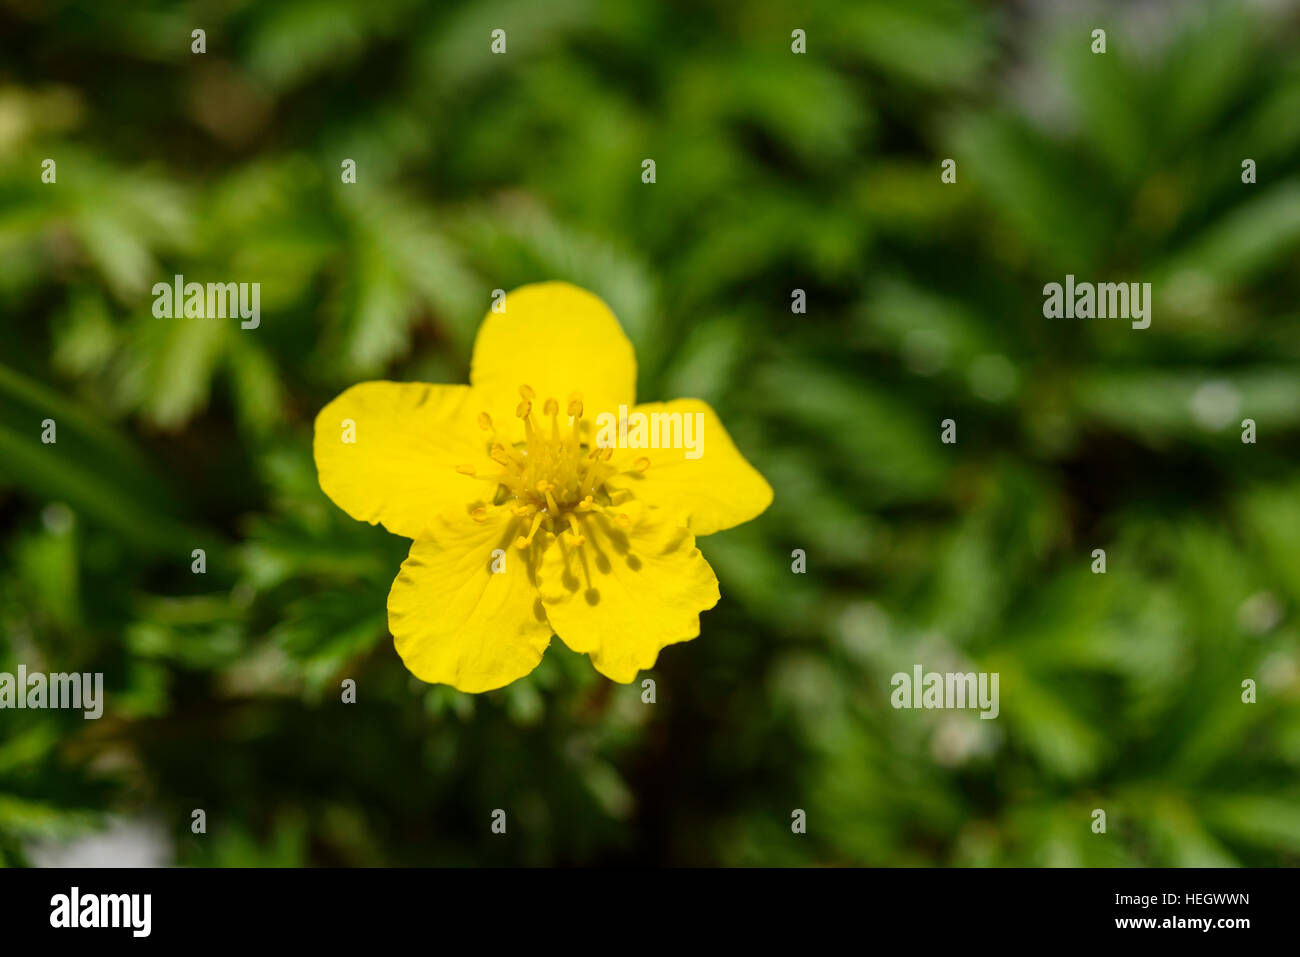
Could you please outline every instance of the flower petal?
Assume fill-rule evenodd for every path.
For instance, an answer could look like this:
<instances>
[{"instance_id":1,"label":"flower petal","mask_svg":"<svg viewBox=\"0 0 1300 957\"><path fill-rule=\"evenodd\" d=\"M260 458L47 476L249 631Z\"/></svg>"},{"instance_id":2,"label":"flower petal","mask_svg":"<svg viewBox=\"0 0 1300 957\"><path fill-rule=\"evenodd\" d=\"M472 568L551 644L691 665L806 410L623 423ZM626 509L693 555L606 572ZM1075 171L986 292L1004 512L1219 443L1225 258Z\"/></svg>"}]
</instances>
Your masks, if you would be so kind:
<instances>
[{"instance_id":1,"label":"flower petal","mask_svg":"<svg viewBox=\"0 0 1300 957\"><path fill-rule=\"evenodd\" d=\"M647 403L636 406L629 416L629 439L637 412L646 414L647 429L658 421L646 438L658 435L660 444L670 444L670 430L678 446L686 444L684 426L689 423L692 448L617 448L611 462L621 472L605 482L607 490L627 490L638 500L674 513L696 535L702 536L746 522L761 514L773 500L772 487L736 448L715 412L707 403L694 399L680 399L665 403ZM643 457L651 463L644 472L637 471L635 465ZM654 415L675 417L655 419Z\"/></svg>"},{"instance_id":2,"label":"flower petal","mask_svg":"<svg viewBox=\"0 0 1300 957\"><path fill-rule=\"evenodd\" d=\"M715 574L695 546L694 536L664 512L631 502L616 509L628 516L629 525L622 529L601 512L585 515L579 522L587 543L575 548L558 536L544 554L538 573L538 588L552 627L570 649L589 655L596 669L614 681L630 683L638 671L653 666L662 646L695 638L700 631L699 613L713 607L720 598Z\"/></svg>"},{"instance_id":3,"label":"flower petal","mask_svg":"<svg viewBox=\"0 0 1300 957\"><path fill-rule=\"evenodd\" d=\"M490 509L485 521L478 523L466 512L451 511L435 518L426 536L415 540L388 597L388 618L396 649L409 670L424 682L449 684L463 692L481 692L499 688L533 671L549 644L552 631L538 596L533 568L551 538L541 530L527 553L511 544L521 532L521 521L503 507Z\"/></svg>"},{"instance_id":4,"label":"flower petal","mask_svg":"<svg viewBox=\"0 0 1300 957\"><path fill-rule=\"evenodd\" d=\"M393 533L416 539L438 512L487 497L493 489L488 482L457 472L457 465L473 466L479 475L492 475L501 470L487 455L488 439L476 424L480 404L467 386L372 381L352 386L322 409L315 421L314 454L321 489L340 507L355 519L382 524Z\"/></svg>"},{"instance_id":5,"label":"flower petal","mask_svg":"<svg viewBox=\"0 0 1300 957\"><path fill-rule=\"evenodd\" d=\"M599 297L567 282L549 282L526 285L507 293L504 313L487 312L475 341L470 377L471 384L491 398L489 410L499 428L512 428L519 424L513 413L520 400L518 389L524 383L535 389L537 412L548 397L558 399L562 414L573 391L582 393L585 416L592 417L604 410L616 413L619 404L631 405L635 400L636 363L633 348L612 312Z\"/></svg>"}]
</instances>

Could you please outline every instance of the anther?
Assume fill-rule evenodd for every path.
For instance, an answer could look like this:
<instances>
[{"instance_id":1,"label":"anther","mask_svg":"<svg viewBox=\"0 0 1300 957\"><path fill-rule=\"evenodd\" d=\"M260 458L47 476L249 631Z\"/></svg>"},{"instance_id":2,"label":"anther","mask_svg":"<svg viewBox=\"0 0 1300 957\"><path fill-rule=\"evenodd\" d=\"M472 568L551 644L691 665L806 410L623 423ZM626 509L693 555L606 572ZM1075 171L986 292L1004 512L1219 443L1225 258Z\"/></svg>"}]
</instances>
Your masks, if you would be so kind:
<instances>
[{"instance_id":1,"label":"anther","mask_svg":"<svg viewBox=\"0 0 1300 957\"><path fill-rule=\"evenodd\" d=\"M637 459L634 464L634 467L637 472L642 473L646 472L652 463L649 458L644 456Z\"/></svg>"},{"instance_id":2,"label":"anther","mask_svg":"<svg viewBox=\"0 0 1300 957\"><path fill-rule=\"evenodd\" d=\"M516 409L516 415L518 418L525 419L530 415L532 406L531 402L526 399L519 403Z\"/></svg>"},{"instance_id":3,"label":"anther","mask_svg":"<svg viewBox=\"0 0 1300 957\"><path fill-rule=\"evenodd\" d=\"M460 464L455 467L458 473L469 476L473 476L476 474L476 470L475 466L468 464Z\"/></svg>"},{"instance_id":4,"label":"anther","mask_svg":"<svg viewBox=\"0 0 1300 957\"><path fill-rule=\"evenodd\" d=\"M535 397L535 392L529 385L524 384L519 387L519 393L523 399L530 401Z\"/></svg>"},{"instance_id":5,"label":"anther","mask_svg":"<svg viewBox=\"0 0 1300 957\"><path fill-rule=\"evenodd\" d=\"M477 421L480 428L486 431L492 429L493 425L492 419L488 413L484 411L479 413Z\"/></svg>"},{"instance_id":6,"label":"anther","mask_svg":"<svg viewBox=\"0 0 1300 957\"><path fill-rule=\"evenodd\" d=\"M488 508L481 506L473 509L470 514L473 519L476 523L482 523L486 521L488 513Z\"/></svg>"},{"instance_id":7,"label":"anther","mask_svg":"<svg viewBox=\"0 0 1300 957\"><path fill-rule=\"evenodd\" d=\"M558 402L554 397L546 399L544 406L544 413L549 416L554 416L558 414L559 407Z\"/></svg>"}]
</instances>

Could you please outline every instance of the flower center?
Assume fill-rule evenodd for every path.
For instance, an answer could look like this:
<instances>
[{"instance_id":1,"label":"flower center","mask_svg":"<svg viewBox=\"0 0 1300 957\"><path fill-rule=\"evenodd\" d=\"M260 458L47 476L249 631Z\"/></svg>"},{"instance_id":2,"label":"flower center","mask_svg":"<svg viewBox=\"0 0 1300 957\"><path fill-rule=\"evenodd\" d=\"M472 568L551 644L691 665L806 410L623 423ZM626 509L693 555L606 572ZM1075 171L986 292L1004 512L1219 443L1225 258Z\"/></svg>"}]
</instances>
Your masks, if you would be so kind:
<instances>
[{"instance_id":1,"label":"flower center","mask_svg":"<svg viewBox=\"0 0 1300 957\"><path fill-rule=\"evenodd\" d=\"M508 508L512 514L528 523L527 532L515 538L516 548L527 549L542 526L574 547L583 545L586 540L580 520L599 511L624 528L630 523L629 517L613 505L603 483L620 470L609 463L615 449L594 447L584 439L582 396L576 392L570 394L562 423L558 400L548 397L542 405L543 422L534 415L535 391L527 385L521 385L516 415L524 422L525 442L513 443L498 433L488 412L479 413L478 426L491 435L490 458L502 467L501 473L479 476L498 485L492 506L478 506L470 512L475 521L484 522L492 509ZM644 456L634 462L634 471L645 472L651 462ZM456 469L466 475L476 475L475 467L463 464Z\"/></svg>"}]
</instances>

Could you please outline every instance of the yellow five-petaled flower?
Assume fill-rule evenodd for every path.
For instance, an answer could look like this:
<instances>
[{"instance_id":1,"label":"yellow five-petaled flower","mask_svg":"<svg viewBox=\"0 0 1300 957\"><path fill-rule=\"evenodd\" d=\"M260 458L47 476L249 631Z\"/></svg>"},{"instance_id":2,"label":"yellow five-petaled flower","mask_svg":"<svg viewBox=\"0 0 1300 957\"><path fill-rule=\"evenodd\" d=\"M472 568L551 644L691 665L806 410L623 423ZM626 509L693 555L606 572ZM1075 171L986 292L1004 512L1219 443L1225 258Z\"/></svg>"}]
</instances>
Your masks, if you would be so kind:
<instances>
[{"instance_id":1,"label":"yellow five-petaled flower","mask_svg":"<svg viewBox=\"0 0 1300 957\"><path fill-rule=\"evenodd\" d=\"M389 624L399 656L418 678L471 693L497 689L535 669L554 634L614 681L626 683L655 662L661 647L699 635L699 615L720 599L716 576L695 545L695 539L760 515L773 498L769 484L739 453L709 405L693 398L635 406L636 363L632 346L603 300L568 283L547 282L522 287L506 295L502 311L488 311L475 340L469 386L377 381L354 385L325 407L315 421L314 452L321 488L347 514L415 540L387 599ZM625 424L639 413L655 421L698 424L693 448L652 447ZM677 427L661 446L682 445Z\"/></svg>"}]
</instances>

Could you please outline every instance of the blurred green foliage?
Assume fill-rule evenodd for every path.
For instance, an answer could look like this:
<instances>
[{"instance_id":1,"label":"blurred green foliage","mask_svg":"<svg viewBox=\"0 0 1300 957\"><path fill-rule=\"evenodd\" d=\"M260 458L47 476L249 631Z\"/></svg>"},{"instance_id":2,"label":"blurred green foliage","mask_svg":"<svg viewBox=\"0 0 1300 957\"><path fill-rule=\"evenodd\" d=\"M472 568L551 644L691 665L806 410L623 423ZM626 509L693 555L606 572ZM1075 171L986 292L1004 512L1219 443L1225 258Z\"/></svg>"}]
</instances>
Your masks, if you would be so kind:
<instances>
[{"instance_id":1,"label":"blurred green foliage","mask_svg":"<svg viewBox=\"0 0 1300 957\"><path fill-rule=\"evenodd\" d=\"M102 721L56 711L0 713L0 862L29 861L33 845L89 833L115 815L161 820L180 865L552 863L1001 865L1294 864L1300 861L1300 76L1297 16L1274 5L1099 5L1080 18L1053 4L981 5L955 0L730 3L296 0L272 4L0 0L0 669L104 671L109 698ZM704 397L777 491L762 519L700 542L724 593L697 641L665 649L655 670L658 704L605 680L557 641L532 677L477 698L419 683L404 670L386 633L385 598L406 543L348 518L318 491L310 447L313 414L343 388L366 377L461 382L491 290L549 278L573 280L607 299L637 346L641 398ZM1001 717L891 709L889 676L913 665L1001 673ZM1042 318L1042 288L1065 277L1155 284L1152 326ZM152 317L150 286L171 276L262 283L262 325ZM509 811L508 838L489 833L492 809ZM958 445L939 443L940 419L958 421ZM339 703L342 678L358 680L358 704ZM791 289L808 291L808 315L790 314ZM207 549L207 576L190 574L191 549ZM190 834L191 809L207 810L208 834ZM489 54L494 28L507 29L508 54ZM1091 574L1091 549L1107 549L1107 575ZM58 444L40 443L42 419L57 419ZM1093 28L1108 30L1108 53L1089 52ZM1258 444L1239 441L1243 417L1257 420ZM1092 808L1108 811L1107 835L1090 832ZM791 29L807 30L807 55L791 54ZM808 811L808 834L791 834L792 809ZM1241 703L1242 679L1258 681L1258 704ZM956 185L938 179L944 157L957 159ZM356 159L358 183L340 183L342 159ZM40 182L43 158L57 159L57 184ZM807 550L808 574L790 573L794 548ZM190 53L193 28L206 29L207 53ZM657 160L657 183L640 182L644 157ZM1258 183L1240 181L1245 157L1258 162Z\"/></svg>"}]
</instances>

